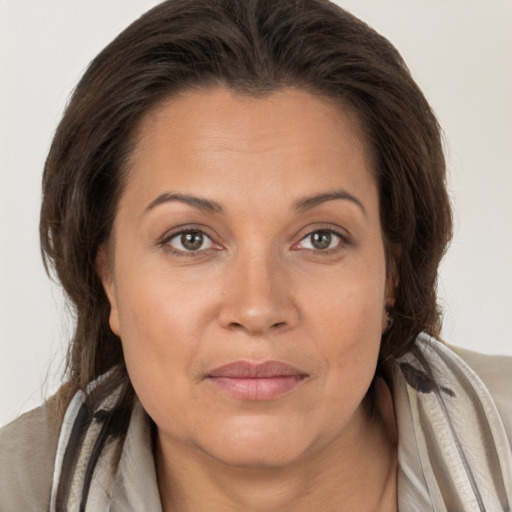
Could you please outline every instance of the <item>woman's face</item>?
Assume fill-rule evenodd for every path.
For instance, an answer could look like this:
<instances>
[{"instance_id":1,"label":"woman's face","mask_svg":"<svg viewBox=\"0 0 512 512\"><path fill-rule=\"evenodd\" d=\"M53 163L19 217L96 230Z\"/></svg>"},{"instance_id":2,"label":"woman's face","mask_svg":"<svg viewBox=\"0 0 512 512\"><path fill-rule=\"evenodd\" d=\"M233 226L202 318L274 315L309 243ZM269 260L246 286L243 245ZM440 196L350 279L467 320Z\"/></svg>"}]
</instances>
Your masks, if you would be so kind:
<instances>
[{"instance_id":1,"label":"woman's face","mask_svg":"<svg viewBox=\"0 0 512 512\"><path fill-rule=\"evenodd\" d=\"M121 337L128 371L138 397L158 428L160 443L168 449L183 450L239 466L278 466L309 458L336 442L341 447L353 442L364 423L361 404L375 372L381 336L386 321L384 307L393 300L386 279L386 266L379 216L379 200L370 160L356 115L321 98L297 89L284 89L263 98L239 97L222 88L199 92L188 92L169 100L143 120L129 165L127 185L118 208L109 261L101 255L98 264L112 307L111 328Z\"/></svg>"}]
</instances>

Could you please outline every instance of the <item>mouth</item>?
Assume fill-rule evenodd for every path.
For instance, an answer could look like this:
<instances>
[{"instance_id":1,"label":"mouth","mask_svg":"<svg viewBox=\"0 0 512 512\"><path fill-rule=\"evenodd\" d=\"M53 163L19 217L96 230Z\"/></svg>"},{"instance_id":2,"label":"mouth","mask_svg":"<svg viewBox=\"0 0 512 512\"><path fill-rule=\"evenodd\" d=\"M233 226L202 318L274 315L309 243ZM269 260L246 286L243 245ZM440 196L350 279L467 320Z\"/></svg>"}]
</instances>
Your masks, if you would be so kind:
<instances>
[{"instance_id":1,"label":"mouth","mask_svg":"<svg viewBox=\"0 0 512 512\"><path fill-rule=\"evenodd\" d=\"M207 380L217 389L223 393L242 400L263 401L275 399L299 386L309 375L293 366L277 361L269 361L262 363L253 363L246 361L235 361L214 370L207 375Z\"/></svg>"}]
</instances>

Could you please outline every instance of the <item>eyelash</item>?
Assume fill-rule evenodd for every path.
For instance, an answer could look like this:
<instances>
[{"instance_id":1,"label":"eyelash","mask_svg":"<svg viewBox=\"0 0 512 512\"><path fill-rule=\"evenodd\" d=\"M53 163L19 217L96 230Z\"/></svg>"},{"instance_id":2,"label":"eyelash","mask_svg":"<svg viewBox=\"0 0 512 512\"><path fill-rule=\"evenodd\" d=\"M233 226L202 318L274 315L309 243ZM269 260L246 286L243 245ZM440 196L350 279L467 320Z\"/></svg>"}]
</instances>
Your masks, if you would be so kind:
<instances>
[{"instance_id":1,"label":"eyelash","mask_svg":"<svg viewBox=\"0 0 512 512\"><path fill-rule=\"evenodd\" d=\"M164 237L159 244L161 246L167 251L176 256L181 257L197 257L213 250L219 250L220 246L214 242L212 238L201 228L192 228L182 229L169 235ZM180 249L175 248L170 245L171 241L187 234L197 234L202 234L205 240L209 240L214 247L209 247L205 249L192 250Z\"/></svg>"},{"instance_id":2,"label":"eyelash","mask_svg":"<svg viewBox=\"0 0 512 512\"><path fill-rule=\"evenodd\" d=\"M159 243L165 250L179 257L196 257L212 251L221 250L221 246L215 243L211 237L201 228L187 228L173 233L163 238ZM344 234L330 227L328 228L317 228L307 233L296 243L292 247L292 249L316 233L325 233L333 235L339 239L338 243L333 247L322 249L307 248L303 250L312 252L318 254L327 255L339 252L345 247L350 244L348 237ZM170 244L171 241L187 234L195 233L201 234L207 240L209 240L214 247L209 247L205 249L191 250L173 248Z\"/></svg>"},{"instance_id":3,"label":"eyelash","mask_svg":"<svg viewBox=\"0 0 512 512\"><path fill-rule=\"evenodd\" d=\"M293 247L295 247L299 244L302 243L310 237L311 237L316 233L325 233L330 235L334 235L338 239L338 243L333 247L322 249L309 248L303 249L313 253L321 255L329 255L337 253L344 248L350 243L347 235L333 228L329 227L330 228L317 228L309 232L302 237Z\"/></svg>"}]
</instances>

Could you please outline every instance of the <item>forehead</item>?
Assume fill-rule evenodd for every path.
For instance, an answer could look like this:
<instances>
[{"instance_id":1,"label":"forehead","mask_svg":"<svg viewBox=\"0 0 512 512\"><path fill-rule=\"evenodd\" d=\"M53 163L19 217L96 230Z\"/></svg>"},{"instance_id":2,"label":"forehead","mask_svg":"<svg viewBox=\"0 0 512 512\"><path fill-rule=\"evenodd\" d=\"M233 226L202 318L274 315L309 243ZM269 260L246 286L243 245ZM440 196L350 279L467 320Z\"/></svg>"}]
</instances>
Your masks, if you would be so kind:
<instances>
[{"instance_id":1,"label":"forehead","mask_svg":"<svg viewBox=\"0 0 512 512\"><path fill-rule=\"evenodd\" d=\"M361 188L375 186L370 155L359 119L352 109L343 107L326 98L293 88L286 88L262 97L239 95L220 87L202 91L189 91L170 98L162 103L143 118L136 132L135 146L128 165L128 190L132 184L139 198L145 195L147 201L166 190L186 189L229 197L232 190L237 187L251 197L262 196L271 189L287 195L298 195L338 188L350 188L361 195Z\"/></svg>"}]
</instances>

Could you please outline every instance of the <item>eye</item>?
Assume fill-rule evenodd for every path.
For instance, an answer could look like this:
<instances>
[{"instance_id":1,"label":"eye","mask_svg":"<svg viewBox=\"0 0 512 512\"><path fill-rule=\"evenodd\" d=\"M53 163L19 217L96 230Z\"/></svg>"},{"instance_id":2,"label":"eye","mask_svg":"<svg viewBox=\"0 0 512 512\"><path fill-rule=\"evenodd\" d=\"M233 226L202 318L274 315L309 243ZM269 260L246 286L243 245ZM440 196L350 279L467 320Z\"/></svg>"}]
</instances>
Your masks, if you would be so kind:
<instances>
[{"instance_id":1,"label":"eye","mask_svg":"<svg viewBox=\"0 0 512 512\"><path fill-rule=\"evenodd\" d=\"M296 248L319 251L326 251L330 249L336 249L345 241L343 237L332 230L323 229L314 231L305 236L297 245Z\"/></svg>"},{"instance_id":2,"label":"eye","mask_svg":"<svg viewBox=\"0 0 512 512\"><path fill-rule=\"evenodd\" d=\"M195 252L207 250L213 248L214 244L211 238L203 232L199 230L189 230L185 231L182 231L173 235L164 241L164 244L172 250L176 252Z\"/></svg>"}]
</instances>

